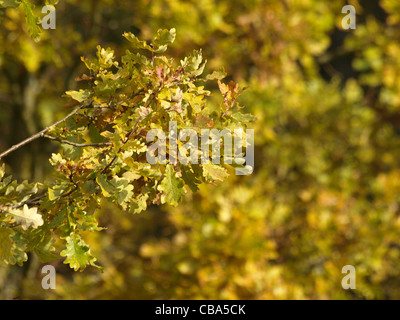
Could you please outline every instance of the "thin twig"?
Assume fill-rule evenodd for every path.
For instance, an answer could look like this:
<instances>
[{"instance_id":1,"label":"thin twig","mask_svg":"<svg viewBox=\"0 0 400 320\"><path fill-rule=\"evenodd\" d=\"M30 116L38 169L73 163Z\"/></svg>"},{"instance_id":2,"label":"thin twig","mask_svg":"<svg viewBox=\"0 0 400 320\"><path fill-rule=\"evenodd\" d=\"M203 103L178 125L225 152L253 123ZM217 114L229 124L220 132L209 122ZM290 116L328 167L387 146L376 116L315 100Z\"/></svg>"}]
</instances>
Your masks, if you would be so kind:
<instances>
[{"instance_id":1,"label":"thin twig","mask_svg":"<svg viewBox=\"0 0 400 320\"><path fill-rule=\"evenodd\" d=\"M75 187L68 192L64 194L63 194L59 197L61 198L69 196L78 189L78 185L76 184L75 183Z\"/></svg>"},{"instance_id":2,"label":"thin twig","mask_svg":"<svg viewBox=\"0 0 400 320\"><path fill-rule=\"evenodd\" d=\"M29 205L33 203L37 202L48 195L45 193L32 199L29 199L17 205L9 206L4 206L5 208L10 209L17 209L22 207L25 205ZM75 184L74 188L69 191L66 193L61 195L60 198L66 197L69 196L78 189L79 186L74 182L73 183ZM0 209L0 213L3 212L7 212L6 210L2 209Z\"/></svg>"},{"instance_id":3,"label":"thin twig","mask_svg":"<svg viewBox=\"0 0 400 320\"><path fill-rule=\"evenodd\" d=\"M49 135L44 134L42 137L55 141L57 141L64 144L68 144L77 147L97 147L106 146L110 146L113 144L110 142L90 143L86 143L82 144L83 143L77 143L62 139L58 137L54 137Z\"/></svg>"},{"instance_id":4,"label":"thin twig","mask_svg":"<svg viewBox=\"0 0 400 320\"><path fill-rule=\"evenodd\" d=\"M36 202L40 200L46 196L46 192L45 194L43 194L35 198L31 199L29 199L25 201L20 204L12 206L10 207L13 209L17 209L24 206L24 205L28 205L32 203Z\"/></svg>"},{"instance_id":5,"label":"thin twig","mask_svg":"<svg viewBox=\"0 0 400 320\"><path fill-rule=\"evenodd\" d=\"M81 109L85 106L80 106L77 108L62 119L49 126L37 133L17 144L0 154L0 159L8 155L14 151L27 144L39 138L44 136L46 132L47 132L54 127L62 123L74 115Z\"/></svg>"}]
</instances>

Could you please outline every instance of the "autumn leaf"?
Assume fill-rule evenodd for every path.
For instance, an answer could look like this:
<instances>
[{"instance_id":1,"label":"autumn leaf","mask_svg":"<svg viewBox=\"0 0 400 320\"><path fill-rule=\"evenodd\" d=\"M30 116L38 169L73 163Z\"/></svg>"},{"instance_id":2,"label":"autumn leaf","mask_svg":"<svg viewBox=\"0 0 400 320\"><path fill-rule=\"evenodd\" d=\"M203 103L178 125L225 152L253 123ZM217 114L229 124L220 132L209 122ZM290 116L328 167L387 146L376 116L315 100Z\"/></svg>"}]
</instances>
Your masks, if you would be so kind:
<instances>
[{"instance_id":1,"label":"autumn leaf","mask_svg":"<svg viewBox=\"0 0 400 320\"><path fill-rule=\"evenodd\" d=\"M73 99L79 102L81 102L88 98L90 96L90 92L86 90L82 90L82 89L78 91L66 91L66 94L70 96Z\"/></svg>"},{"instance_id":2,"label":"autumn leaf","mask_svg":"<svg viewBox=\"0 0 400 320\"><path fill-rule=\"evenodd\" d=\"M163 193L162 199L162 203L167 203L173 206L177 206L182 199L185 193L184 186L184 182L181 178L177 177L176 173L171 165L166 166L165 176L161 183L157 189Z\"/></svg>"},{"instance_id":3,"label":"autumn leaf","mask_svg":"<svg viewBox=\"0 0 400 320\"><path fill-rule=\"evenodd\" d=\"M24 0L21 0L26 16L26 19L28 28L28 32L31 38L37 43L40 39L41 28L38 24L40 23L40 18L34 15L33 11L34 7L34 5Z\"/></svg>"},{"instance_id":4,"label":"autumn leaf","mask_svg":"<svg viewBox=\"0 0 400 320\"><path fill-rule=\"evenodd\" d=\"M72 235L66 238L66 249L61 252L60 255L67 258L64 260L64 264L69 264L71 268L72 268L76 271L85 269L89 265L91 265L101 269L100 267L95 264L96 258L92 256L89 247L79 235L75 233L70 234Z\"/></svg>"},{"instance_id":5,"label":"autumn leaf","mask_svg":"<svg viewBox=\"0 0 400 320\"><path fill-rule=\"evenodd\" d=\"M217 180L222 181L227 178L229 174L226 169L221 166L209 163L210 164L203 164L203 175L206 179L210 181L214 181Z\"/></svg>"},{"instance_id":6,"label":"autumn leaf","mask_svg":"<svg viewBox=\"0 0 400 320\"><path fill-rule=\"evenodd\" d=\"M22 207L24 208L12 209L8 212L13 218L15 222L16 223L21 225L24 230L26 230L30 227L34 228L34 229L39 227L39 226L43 225L43 220L41 215L37 213L38 209L35 207L29 208L26 204Z\"/></svg>"}]
</instances>

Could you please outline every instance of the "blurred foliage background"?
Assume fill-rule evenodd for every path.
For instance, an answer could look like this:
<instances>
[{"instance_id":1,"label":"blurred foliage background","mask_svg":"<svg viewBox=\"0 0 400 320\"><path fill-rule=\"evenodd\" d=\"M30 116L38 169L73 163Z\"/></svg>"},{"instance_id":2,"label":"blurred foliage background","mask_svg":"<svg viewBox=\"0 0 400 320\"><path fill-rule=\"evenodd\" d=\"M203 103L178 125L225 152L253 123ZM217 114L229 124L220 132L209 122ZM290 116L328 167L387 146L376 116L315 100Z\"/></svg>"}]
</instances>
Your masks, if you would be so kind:
<instances>
[{"instance_id":1,"label":"blurred foliage background","mask_svg":"<svg viewBox=\"0 0 400 320\"><path fill-rule=\"evenodd\" d=\"M69 110L62 93L80 86L74 79L85 70L79 57L94 55L96 45L108 46L123 54L128 45L121 35L127 31L149 40L158 28L177 28L177 40L168 52L178 59L195 49L203 48L203 55L208 61L208 71L224 66L231 78L242 86L249 85L240 102L259 118L254 125L256 140L255 172L250 176L231 176L229 180L214 186L202 186L199 192L187 195L186 200L176 208L151 206L145 213L134 216L120 211L106 203L98 214L100 225L108 229L86 238L105 273L93 268L77 274L58 260L53 263L57 272L57 290L41 289L41 264L33 254L23 267L0 267L0 298L41 299L400 299L400 206L400 2L396 0L247 0L148 0L126 1L102 0L61 0L56 6L57 26L55 30L43 30L40 42L36 43L28 35L24 12L18 8L0 9L0 150L4 150L58 119ZM47 141L37 141L11 154L5 161L15 177L37 181L50 178L48 158L60 146ZM357 25L355 30L341 30L342 8L347 3L356 7ZM344 290L341 285L343 265L355 265L357 290ZM44 3L35 1L38 17Z\"/></svg>"}]
</instances>

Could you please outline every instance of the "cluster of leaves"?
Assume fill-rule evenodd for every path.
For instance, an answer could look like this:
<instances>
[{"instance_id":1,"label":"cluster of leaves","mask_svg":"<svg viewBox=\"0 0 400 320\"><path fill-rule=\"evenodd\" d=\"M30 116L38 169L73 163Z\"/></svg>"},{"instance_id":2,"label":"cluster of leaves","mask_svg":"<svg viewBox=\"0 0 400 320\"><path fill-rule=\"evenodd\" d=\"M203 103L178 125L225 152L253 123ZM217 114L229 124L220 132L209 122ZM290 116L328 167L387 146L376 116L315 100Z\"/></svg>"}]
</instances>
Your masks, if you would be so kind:
<instances>
[{"instance_id":1,"label":"cluster of leaves","mask_svg":"<svg viewBox=\"0 0 400 320\"><path fill-rule=\"evenodd\" d=\"M178 129L191 128L200 134L202 128L241 128L243 119L247 121L251 116L239 112L241 108L236 100L242 90L232 82L225 86L220 80L226 76L221 69L201 79L205 64L200 50L178 62L161 55L175 39L175 29L159 30L151 43L141 41L131 33L125 33L124 37L130 42L133 52L128 50L121 58L121 62L116 61L113 50L98 46L95 58L81 58L88 70L89 75L83 74L77 81L88 82L87 89L65 92L73 101L74 111L57 125L52 126L41 136L62 143L62 153L53 154L50 161L56 172L56 181L40 184L19 184L10 177L4 178L4 166L2 173L2 187L0 191L2 248L1 257L3 262L23 264L27 257L25 252L35 251L43 262L55 259L55 249L53 245L58 236L66 247L60 253L73 270L83 269L89 265L96 266L96 260L82 236L85 231L101 231L94 214L104 197L123 210L135 214L142 212L151 204L166 204L177 206L188 190L196 191L200 182L212 182L225 179L229 172L224 166L210 163L189 164L173 163L150 165L145 155L149 145L145 138L149 129L160 129L168 133L169 121L177 121ZM202 85L205 81L218 79L224 99L216 106L210 106L205 98L211 94ZM170 132L167 136L167 153L170 153L169 141L173 138Z\"/></svg>"}]
</instances>

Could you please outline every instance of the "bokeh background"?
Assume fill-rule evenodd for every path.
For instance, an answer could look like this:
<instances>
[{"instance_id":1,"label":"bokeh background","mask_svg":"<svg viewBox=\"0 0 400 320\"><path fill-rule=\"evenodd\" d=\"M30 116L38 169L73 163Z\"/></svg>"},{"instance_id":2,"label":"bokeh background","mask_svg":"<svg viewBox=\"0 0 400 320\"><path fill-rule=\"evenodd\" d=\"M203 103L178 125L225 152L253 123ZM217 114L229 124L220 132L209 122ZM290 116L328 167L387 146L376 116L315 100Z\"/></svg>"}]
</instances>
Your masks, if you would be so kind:
<instances>
[{"instance_id":1,"label":"bokeh background","mask_svg":"<svg viewBox=\"0 0 400 320\"><path fill-rule=\"evenodd\" d=\"M121 55L130 44L120 35L127 31L149 40L158 28L177 28L177 39L166 54L180 59L195 49L202 48L209 72L224 66L231 79L248 88L240 99L255 116L255 171L250 177L233 176L218 185L204 185L199 192L187 195L185 201L176 208L155 205L136 217L105 203L97 216L105 231L85 237L104 272L89 267L82 272L73 272L60 259L52 262L57 272L57 290L41 289L41 263L33 253L24 266L0 267L0 299L41 299L400 299L400 289L400 1L396 0L148 0L126 1L102 0L60 0L56 7L56 30L43 30L40 42L36 43L28 35L24 12L19 9L0 9L0 150L4 150L58 119L68 111L63 93L77 88L75 78L85 72L80 56L94 56L96 44L115 49ZM36 181L51 179L51 169L47 159L59 146L49 141L37 141L15 152L4 160L15 177ZM349 3L357 9L356 30L343 30L341 8ZM356 290L344 290L341 285L343 265L353 265L356 269ZM43 3L36 1L36 12L40 17Z\"/></svg>"}]
</instances>

